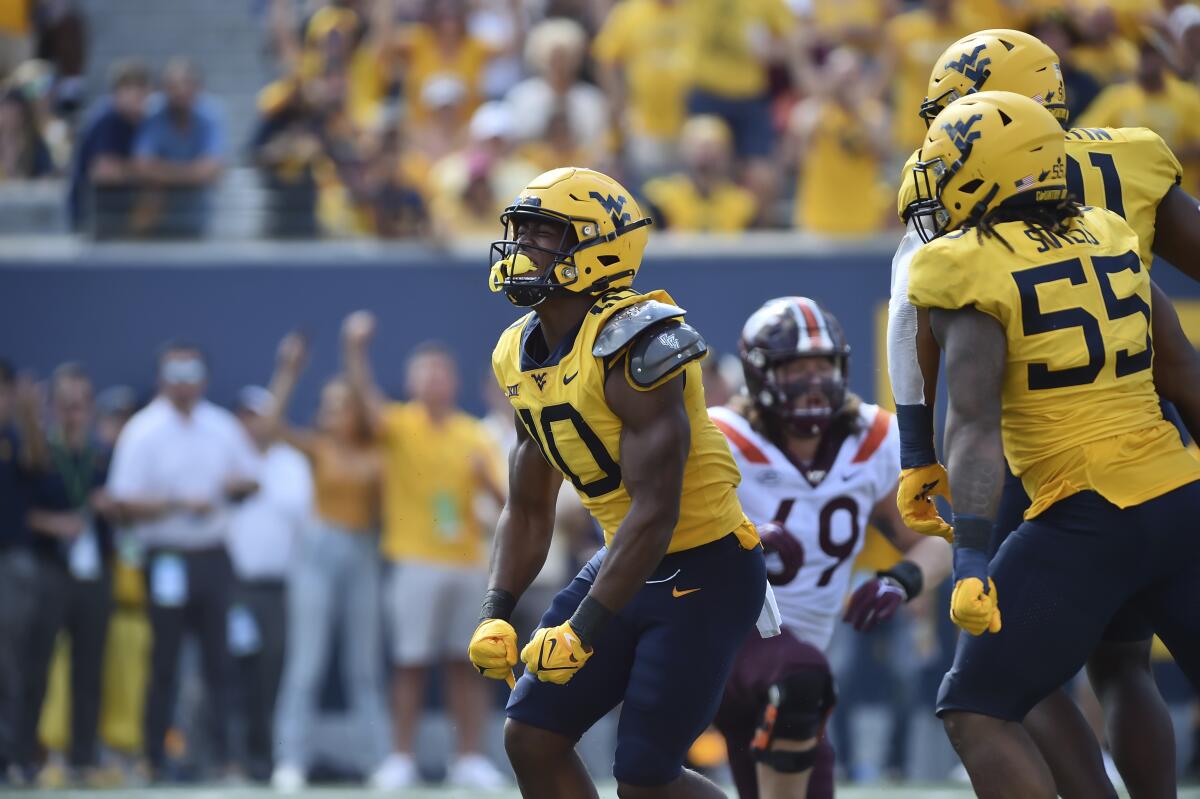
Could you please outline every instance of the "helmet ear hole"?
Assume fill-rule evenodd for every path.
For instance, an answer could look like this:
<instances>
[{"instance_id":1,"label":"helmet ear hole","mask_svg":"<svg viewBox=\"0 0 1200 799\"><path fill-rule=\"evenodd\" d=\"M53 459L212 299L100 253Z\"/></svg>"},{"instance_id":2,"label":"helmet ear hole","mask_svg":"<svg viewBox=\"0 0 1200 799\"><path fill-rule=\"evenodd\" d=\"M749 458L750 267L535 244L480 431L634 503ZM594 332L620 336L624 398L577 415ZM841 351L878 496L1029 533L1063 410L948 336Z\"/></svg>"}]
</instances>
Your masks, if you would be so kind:
<instances>
[{"instance_id":1,"label":"helmet ear hole","mask_svg":"<svg viewBox=\"0 0 1200 799\"><path fill-rule=\"evenodd\" d=\"M620 261L620 256L608 254L599 256L597 259L599 263L606 267L614 265Z\"/></svg>"},{"instance_id":2,"label":"helmet ear hole","mask_svg":"<svg viewBox=\"0 0 1200 799\"><path fill-rule=\"evenodd\" d=\"M983 179L976 178L962 185L959 190L964 193L969 194L974 193L983 183Z\"/></svg>"}]
</instances>

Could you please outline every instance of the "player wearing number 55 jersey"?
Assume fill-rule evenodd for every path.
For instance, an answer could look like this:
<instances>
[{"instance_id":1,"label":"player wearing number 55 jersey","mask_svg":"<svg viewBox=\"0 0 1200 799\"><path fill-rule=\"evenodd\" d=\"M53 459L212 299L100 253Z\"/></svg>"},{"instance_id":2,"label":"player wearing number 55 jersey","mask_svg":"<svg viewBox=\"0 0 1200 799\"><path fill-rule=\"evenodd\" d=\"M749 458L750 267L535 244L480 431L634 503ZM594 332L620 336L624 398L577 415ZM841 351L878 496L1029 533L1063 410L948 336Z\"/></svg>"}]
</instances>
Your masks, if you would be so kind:
<instances>
[{"instance_id":1,"label":"player wearing number 55 jersey","mask_svg":"<svg viewBox=\"0 0 1200 799\"><path fill-rule=\"evenodd\" d=\"M1138 252L1147 271L1154 253L1200 279L1200 213L1196 201L1179 188L1180 163L1158 135L1144 128L1071 130L1065 133L1065 182L1076 201L1105 207L1123 217L1138 235ZM934 511L929 495L942 492L947 484L933 447L933 398L936 394L938 351L924 312L919 314L907 299L908 263L928 234L918 229L917 196L911 168L922 155L917 150L904 171L898 204L909 228L894 258L888 332L888 359L901 434L903 475L898 500L906 519L920 532L941 534L950 528ZM1173 791L1175 770L1170 718L1148 667L1152 629L1131 610L1115 616L1089 663L1089 674L1109 716L1108 741L1122 776L1133 796L1157 796ZM929 123L951 100L984 90L1014 91L1043 104L1066 128L1067 114L1058 57L1048 46L1029 34L1011 30L984 30L965 37L949 47L934 63L921 116ZM1065 691L1059 690L1031 711L1024 722L1046 756L1063 795L1101 796L1112 792L1093 733ZM1152 284L1153 372L1159 394L1174 403L1193 437L1200 436L1200 359L1181 329L1169 300ZM992 554L1020 523L1030 503L1019 479L1008 473L989 549Z\"/></svg>"},{"instance_id":2,"label":"player wearing number 55 jersey","mask_svg":"<svg viewBox=\"0 0 1200 799\"><path fill-rule=\"evenodd\" d=\"M622 797L722 797L715 785L682 767L688 747L712 720L736 652L764 605L765 567L758 535L743 513L736 494L739 475L727 445L706 412L700 369L707 345L665 292L638 293L629 287L640 266L649 223L629 193L613 179L588 169L562 168L538 176L502 215L506 236L497 244L490 285L518 306L534 308L502 333L493 356L493 371L515 410L518 439L511 456L509 501L499 522L487 596L468 653L483 675L504 680L517 660L517 639L506 618L547 557L558 487L567 478L604 531L606 546L555 599L520 655L526 669L509 699L504 741L524 797L559 799L597 795L573 748L585 730L622 702L614 771Z\"/></svg>"},{"instance_id":3,"label":"player wearing number 55 jersey","mask_svg":"<svg viewBox=\"0 0 1200 799\"><path fill-rule=\"evenodd\" d=\"M782 297L768 301L745 322L739 346L748 391L729 406L709 408L709 415L727 438L744 478L737 492L748 515L758 526L768 553L768 575L778 601L784 632L775 638L748 636L735 664L716 722L727 739L731 766L741 799L826 799L833 796L833 752L821 729L834 700L832 678L824 654L845 604L854 558L861 549L868 523L874 523L906 553L907 559L861 586L851 598L845 619L862 632L890 618L902 603L920 594L923 585L936 585L950 569L949 545L909 530L901 523L894 499L900 446L893 415L847 392L850 350L836 317L813 300L803 297Z\"/></svg>"},{"instance_id":4,"label":"player wearing number 55 jersey","mask_svg":"<svg viewBox=\"0 0 1200 799\"><path fill-rule=\"evenodd\" d=\"M1129 605L1150 621L1192 682L1200 687L1200 541L1192 527L1200 506L1200 468L1160 412L1152 375L1150 282L1137 251L1137 235L1121 217L1105 209L1079 206L1067 197L1063 136L1055 119L1038 102L1014 93L984 91L953 101L933 120L914 171L918 210L933 238L911 258L907 295L914 306L929 309L930 326L945 355L950 402L946 439L955 528L953 612L974 636L963 636L939 695L938 712L978 791L997 797L1055 797L1055 779L1020 723L1032 707L1079 670L1116 612ZM1025 520L988 563L987 550L1007 458L1032 500Z\"/></svg>"}]
</instances>

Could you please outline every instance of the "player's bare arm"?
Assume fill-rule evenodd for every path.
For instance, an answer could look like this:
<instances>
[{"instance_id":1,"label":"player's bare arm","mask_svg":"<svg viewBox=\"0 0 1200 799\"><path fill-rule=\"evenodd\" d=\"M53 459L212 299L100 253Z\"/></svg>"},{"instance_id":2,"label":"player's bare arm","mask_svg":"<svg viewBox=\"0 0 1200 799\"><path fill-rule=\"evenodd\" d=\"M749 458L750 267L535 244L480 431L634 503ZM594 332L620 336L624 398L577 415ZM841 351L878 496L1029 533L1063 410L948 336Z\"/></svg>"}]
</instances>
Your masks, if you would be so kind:
<instances>
[{"instance_id":1,"label":"player's bare arm","mask_svg":"<svg viewBox=\"0 0 1200 799\"><path fill-rule=\"evenodd\" d=\"M1151 281L1152 332L1154 349L1153 373L1155 385L1160 394L1174 405L1193 440L1200 440L1200 356L1182 329L1174 306L1158 286Z\"/></svg>"},{"instance_id":2,"label":"player's bare arm","mask_svg":"<svg viewBox=\"0 0 1200 799\"><path fill-rule=\"evenodd\" d=\"M888 569L878 572L875 578L862 583L849 598L843 620L860 632L866 632L891 619L903 603L911 601L929 589L939 585L951 571L951 546L943 539L919 534L904 524L897 503L892 499L899 487L886 494L872 509L869 521L906 556Z\"/></svg>"},{"instance_id":3,"label":"player's bare arm","mask_svg":"<svg viewBox=\"0 0 1200 799\"><path fill-rule=\"evenodd\" d=\"M947 460L952 474L951 487L955 500L956 516L967 515L990 519L994 516L1005 469L1000 429L1002 383L1005 366L1006 342L1003 330L993 318L973 308L958 310L933 309L930 314L931 328L947 358L946 378L949 395L949 408L945 432Z\"/></svg>"},{"instance_id":4,"label":"player's bare arm","mask_svg":"<svg viewBox=\"0 0 1200 799\"><path fill-rule=\"evenodd\" d=\"M515 421L518 438L510 454L510 489L497 526L490 567L488 588L480 610L481 620L468 646L468 657L484 677L506 680L511 688L515 683L512 671L518 657L516 631L509 622L517 601L540 571L546 559L553 531L556 497L563 477L547 463L519 419Z\"/></svg>"},{"instance_id":5,"label":"player's bare arm","mask_svg":"<svg viewBox=\"0 0 1200 799\"><path fill-rule=\"evenodd\" d=\"M950 474L950 488L955 501L954 590L951 605L952 620L976 636L989 629L994 633L1001 627L995 586L988 575L988 545L1006 469L1001 438L1001 402L1007 347L1004 331L996 320L973 308L951 311L934 308L930 314L931 329L945 353L949 408L945 434L947 463Z\"/></svg>"},{"instance_id":6,"label":"player's bare arm","mask_svg":"<svg viewBox=\"0 0 1200 799\"><path fill-rule=\"evenodd\" d=\"M374 315L368 311L362 310L350 314L344 321L342 329L343 360L346 376L351 388L363 404L371 430L378 432L381 427L386 399L375 380L367 351L369 343L375 332L376 322Z\"/></svg>"},{"instance_id":7,"label":"player's bare arm","mask_svg":"<svg viewBox=\"0 0 1200 799\"><path fill-rule=\"evenodd\" d=\"M1159 202L1156 213L1153 252L1195 280L1200 280L1200 225L1200 202L1178 186L1172 186Z\"/></svg>"},{"instance_id":8,"label":"player's bare arm","mask_svg":"<svg viewBox=\"0 0 1200 799\"><path fill-rule=\"evenodd\" d=\"M508 499L498 521L490 568L489 590L504 591L515 599L521 596L544 565L553 534L556 502L563 476L548 464L519 418L516 422L517 440L509 456L509 488Z\"/></svg>"},{"instance_id":9,"label":"player's bare arm","mask_svg":"<svg viewBox=\"0 0 1200 799\"><path fill-rule=\"evenodd\" d=\"M590 592L592 598L610 612L617 612L627 604L644 584L665 554L678 518L684 471L690 444L690 425L683 401L683 381L677 378L649 392L638 391L631 387L620 370L614 370L605 383L606 402L623 424L620 449L623 482L632 500L629 512L615 534L607 557Z\"/></svg>"}]
</instances>

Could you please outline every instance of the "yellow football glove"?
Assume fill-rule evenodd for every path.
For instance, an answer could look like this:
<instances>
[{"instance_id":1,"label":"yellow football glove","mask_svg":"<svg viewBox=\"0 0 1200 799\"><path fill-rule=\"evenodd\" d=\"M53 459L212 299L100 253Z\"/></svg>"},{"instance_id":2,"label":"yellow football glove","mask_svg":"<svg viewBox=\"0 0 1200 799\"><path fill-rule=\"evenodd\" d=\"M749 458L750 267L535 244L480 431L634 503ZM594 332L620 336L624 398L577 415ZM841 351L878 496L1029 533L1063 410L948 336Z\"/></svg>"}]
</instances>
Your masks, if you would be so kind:
<instances>
[{"instance_id":1,"label":"yellow football glove","mask_svg":"<svg viewBox=\"0 0 1200 799\"><path fill-rule=\"evenodd\" d=\"M994 581L989 577L986 592L979 577L967 577L956 582L952 594L950 605L950 616L953 623L971 635L977 636L987 632L998 633L1002 626L997 591Z\"/></svg>"},{"instance_id":2,"label":"yellow football glove","mask_svg":"<svg viewBox=\"0 0 1200 799\"><path fill-rule=\"evenodd\" d=\"M933 497L940 496L951 502L947 471L939 462L902 470L899 481L896 501L902 520L910 529L924 535L941 537L948 541L953 542L953 528L938 513Z\"/></svg>"},{"instance_id":3,"label":"yellow football glove","mask_svg":"<svg viewBox=\"0 0 1200 799\"><path fill-rule=\"evenodd\" d=\"M517 662L517 635L513 627L506 621L499 619L484 619L477 627L471 639L468 649L469 660L485 677L505 680L511 690L516 685L512 670Z\"/></svg>"},{"instance_id":4,"label":"yellow football glove","mask_svg":"<svg viewBox=\"0 0 1200 799\"><path fill-rule=\"evenodd\" d=\"M561 684L568 682L593 654L593 650L585 649L577 634L568 621L553 628L539 628L533 634L530 640L521 651L521 658L528 671L536 675L540 681Z\"/></svg>"}]
</instances>

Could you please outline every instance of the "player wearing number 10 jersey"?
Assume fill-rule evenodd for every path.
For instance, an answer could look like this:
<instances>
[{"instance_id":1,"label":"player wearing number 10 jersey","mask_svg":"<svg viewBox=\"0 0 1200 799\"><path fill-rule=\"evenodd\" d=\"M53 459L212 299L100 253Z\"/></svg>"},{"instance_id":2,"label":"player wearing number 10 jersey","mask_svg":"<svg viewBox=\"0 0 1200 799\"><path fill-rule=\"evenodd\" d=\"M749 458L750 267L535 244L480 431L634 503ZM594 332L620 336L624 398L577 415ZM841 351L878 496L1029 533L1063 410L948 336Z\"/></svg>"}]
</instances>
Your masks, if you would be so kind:
<instances>
[{"instance_id":1,"label":"player wearing number 10 jersey","mask_svg":"<svg viewBox=\"0 0 1200 799\"><path fill-rule=\"evenodd\" d=\"M753 630L767 591L762 547L737 498L738 472L723 437L708 418L699 368L707 346L666 292L639 293L629 288L641 262L649 222L621 184L593 170L565 167L538 176L503 214L506 237L496 244L491 288L531 311L503 332L493 354L493 371L514 408L519 437L511 456L509 501L500 520L482 619L468 649L472 661L484 675L504 680L517 659L517 640L507 616L546 558L559 484L566 477L604 530L606 546L555 599L520 656L526 669L508 701L505 744L524 797L552 799L595 796L595 790L572 747L591 725L622 702L614 771L622 797L722 797L713 783L682 767L688 748L712 720L739 643Z\"/></svg>"},{"instance_id":2,"label":"player wearing number 10 jersey","mask_svg":"<svg viewBox=\"0 0 1200 799\"><path fill-rule=\"evenodd\" d=\"M728 407L709 408L709 415L728 439L744 479L737 492L748 515L758 526L768 553L768 575L778 601L784 633L774 638L748 636L735 664L716 722L727 740L731 768L741 799L828 799L833 796L833 750L821 732L833 701L832 677L824 656L845 603L854 559L861 549L868 523L875 523L906 555L906 559L862 585L852 596L845 619L863 632L890 618L902 603L920 595L923 586L935 586L949 570L949 545L909 530L901 523L894 499L900 446L894 416L877 406L864 403L847 390L850 350L836 317L813 300L803 297L782 297L768 301L745 322L739 346L748 391Z\"/></svg>"},{"instance_id":3,"label":"player wearing number 10 jersey","mask_svg":"<svg viewBox=\"0 0 1200 799\"><path fill-rule=\"evenodd\" d=\"M932 239L911 257L907 294L914 307L929 309L930 327L945 354L950 403L945 445L955 512L953 617L972 635L961 637L953 666L943 681L936 708L979 793L997 797L1051 797L1057 794L1054 777L1020 723L1037 703L1081 669L1115 614L1128 605L1151 623L1193 683L1200 687L1200 542L1192 528L1200 507L1200 464L1185 450L1174 427L1163 419L1153 385L1150 283L1133 230L1119 215L1101 208L1080 206L1068 197L1062 130L1048 111L1028 96L984 90L953 101L932 122L913 173L918 222ZM987 551L1007 458L1032 500L1024 522L1009 536L989 564Z\"/></svg>"}]
</instances>

